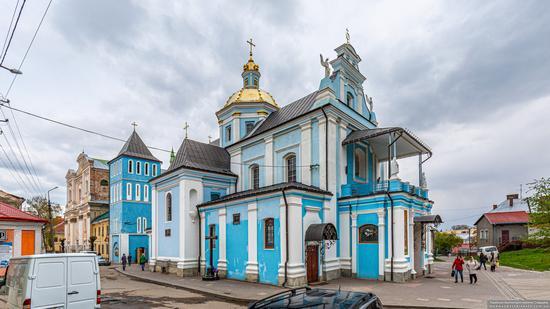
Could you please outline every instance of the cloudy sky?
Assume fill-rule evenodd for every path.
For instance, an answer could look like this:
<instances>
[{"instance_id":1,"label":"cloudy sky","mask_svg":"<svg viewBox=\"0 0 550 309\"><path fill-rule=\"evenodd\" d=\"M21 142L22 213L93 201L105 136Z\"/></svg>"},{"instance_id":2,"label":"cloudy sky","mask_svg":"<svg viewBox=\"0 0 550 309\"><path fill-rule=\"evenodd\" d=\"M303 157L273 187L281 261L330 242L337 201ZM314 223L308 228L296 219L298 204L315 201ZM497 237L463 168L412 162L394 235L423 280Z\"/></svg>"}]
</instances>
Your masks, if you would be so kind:
<instances>
[{"instance_id":1,"label":"cloudy sky","mask_svg":"<svg viewBox=\"0 0 550 309\"><path fill-rule=\"evenodd\" d=\"M36 40L8 97L14 107L125 139L131 133L133 121L139 124L138 131L147 144L166 149L177 149L183 137L183 123L190 123L190 138L205 141L218 132L214 113L241 84L240 72L249 52L245 41L251 36L256 43L255 58L262 71L261 86L272 94L282 106L316 89L324 74L317 54L334 57L333 49L344 42L345 29L349 27L352 43L362 58L360 68L367 77L366 92L375 99L375 110L381 126L403 126L412 130L433 148L434 156L425 166L435 213L441 214L448 225L461 223L472 224L476 217L509 194L519 192L520 185L550 174L550 5L543 1L459 1L337 1L192 1L54 1ZM44 191L54 186L61 186L51 195L54 202L65 203L65 175L68 168L76 168L75 158L83 150L92 157L111 159L122 148L122 143L69 129L21 114L14 113ZM48 2L37 0L27 2L4 64L10 67L18 66ZM0 152L0 188L17 194L26 195L16 181L4 154ZM16 0L0 1L0 44L4 41ZM412 162L404 162L402 179L417 181L416 171ZM5 95L13 75L3 69L0 73L0 93ZM0 136L0 143L14 162L22 155L12 153L5 138ZM0 123L15 152L18 148L9 127ZM156 151L158 157L168 163L168 153ZM13 128L15 123L9 110L3 109Z\"/></svg>"}]
</instances>

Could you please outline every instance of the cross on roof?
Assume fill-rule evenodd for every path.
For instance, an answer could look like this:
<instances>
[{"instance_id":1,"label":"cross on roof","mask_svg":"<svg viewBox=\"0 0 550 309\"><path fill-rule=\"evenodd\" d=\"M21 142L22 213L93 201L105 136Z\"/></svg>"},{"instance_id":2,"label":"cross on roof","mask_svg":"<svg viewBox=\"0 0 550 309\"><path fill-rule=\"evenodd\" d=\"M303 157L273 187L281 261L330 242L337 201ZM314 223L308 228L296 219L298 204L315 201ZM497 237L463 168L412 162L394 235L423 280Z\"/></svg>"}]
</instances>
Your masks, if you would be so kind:
<instances>
[{"instance_id":1,"label":"cross on roof","mask_svg":"<svg viewBox=\"0 0 550 309\"><path fill-rule=\"evenodd\" d=\"M253 53L252 52L253 47L257 46L253 43L252 38L250 38L247 42L250 46L250 55L251 57Z\"/></svg>"},{"instance_id":2,"label":"cross on roof","mask_svg":"<svg viewBox=\"0 0 550 309\"><path fill-rule=\"evenodd\" d=\"M346 28L346 41L348 45L350 42L350 36L348 28Z\"/></svg>"},{"instance_id":3,"label":"cross on roof","mask_svg":"<svg viewBox=\"0 0 550 309\"><path fill-rule=\"evenodd\" d=\"M185 131L185 139L189 138L188 137L188 130L189 126L187 122L185 122L185 124L183 128Z\"/></svg>"},{"instance_id":4,"label":"cross on roof","mask_svg":"<svg viewBox=\"0 0 550 309\"><path fill-rule=\"evenodd\" d=\"M137 126L138 126L138 125L135 121L130 124L134 127L134 131L135 131Z\"/></svg>"}]
</instances>

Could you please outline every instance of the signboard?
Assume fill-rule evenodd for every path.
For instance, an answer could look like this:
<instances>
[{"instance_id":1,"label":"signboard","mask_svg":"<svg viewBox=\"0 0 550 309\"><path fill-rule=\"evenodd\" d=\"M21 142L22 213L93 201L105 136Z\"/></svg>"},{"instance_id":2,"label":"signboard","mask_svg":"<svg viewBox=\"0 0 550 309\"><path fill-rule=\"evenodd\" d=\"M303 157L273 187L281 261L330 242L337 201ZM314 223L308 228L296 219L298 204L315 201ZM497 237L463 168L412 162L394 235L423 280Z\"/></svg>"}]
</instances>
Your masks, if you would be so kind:
<instances>
[{"instance_id":1,"label":"signboard","mask_svg":"<svg viewBox=\"0 0 550 309\"><path fill-rule=\"evenodd\" d=\"M7 241L7 230L3 229L0 229L0 241Z\"/></svg>"}]
</instances>

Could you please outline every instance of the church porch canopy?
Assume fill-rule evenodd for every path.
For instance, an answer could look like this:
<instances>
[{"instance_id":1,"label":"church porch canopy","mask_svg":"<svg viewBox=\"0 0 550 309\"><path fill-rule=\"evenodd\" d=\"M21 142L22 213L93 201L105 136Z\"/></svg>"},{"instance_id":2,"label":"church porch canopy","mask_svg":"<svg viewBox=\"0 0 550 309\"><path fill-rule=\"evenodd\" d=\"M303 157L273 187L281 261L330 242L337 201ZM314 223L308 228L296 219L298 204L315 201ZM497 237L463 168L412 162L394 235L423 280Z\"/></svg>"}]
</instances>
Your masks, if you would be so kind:
<instances>
[{"instance_id":1,"label":"church porch canopy","mask_svg":"<svg viewBox=\"0 0 550 309\"><path fill-rule=\"evenodd\" d=\"M311 224L306 231L305 237L305 241L312 241L337 240L338 238L336 229L334 225L330 223L321 223L319 224Z\"/></svg>"},{"instance_id":2,"label":"church porch canopy","mask_svg":"<svg viewBox=\"0 0 550 309\"><path fill-rule=\"evenodd\" d=\"M398 158L405 158L420 154L422 155L427 154L430 158L432 155L431 149L412 133L406 129L398 127L391 127L387 128L380 128L359 130L351 132L342 143L342 145L347 145L363 141L367 141L380 161L388 161L388 146L393 143L395 150L391 153Z\"/></svg>"},{"instance_id":3,"label":"church porch canopy","mask_svg":"<svg viewBox=\"0 0 550 309\"><path fill-rule=\"evenodd\" d=\"M413 219L415 223L427 224L429 223L437 225L444 223L439 215L425 215L423 216L418 216Z\"/></svg>"}]
</instances>

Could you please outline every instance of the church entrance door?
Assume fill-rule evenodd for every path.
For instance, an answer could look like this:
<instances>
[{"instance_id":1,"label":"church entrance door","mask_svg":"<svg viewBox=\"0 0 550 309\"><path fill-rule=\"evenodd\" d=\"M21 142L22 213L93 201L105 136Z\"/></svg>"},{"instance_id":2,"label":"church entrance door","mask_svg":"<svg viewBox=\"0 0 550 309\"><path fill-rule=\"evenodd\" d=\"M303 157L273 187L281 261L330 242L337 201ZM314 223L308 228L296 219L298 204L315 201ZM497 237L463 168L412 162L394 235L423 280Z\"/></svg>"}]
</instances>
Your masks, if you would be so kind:
<instances>
[{"instance_id":1,"label":"church entrance door","mask_svg":"<svg viewBox=\"0 0 550 309\"><path fill-rule=\"evenodd\" d=\"M319 281L318 275L319 271L318 264L318 245L307 245L306 250L306 255L307 275L307 279L308 283L317 282Z\"/></svg>"}]
</instances>

